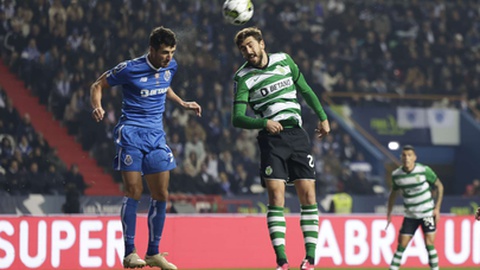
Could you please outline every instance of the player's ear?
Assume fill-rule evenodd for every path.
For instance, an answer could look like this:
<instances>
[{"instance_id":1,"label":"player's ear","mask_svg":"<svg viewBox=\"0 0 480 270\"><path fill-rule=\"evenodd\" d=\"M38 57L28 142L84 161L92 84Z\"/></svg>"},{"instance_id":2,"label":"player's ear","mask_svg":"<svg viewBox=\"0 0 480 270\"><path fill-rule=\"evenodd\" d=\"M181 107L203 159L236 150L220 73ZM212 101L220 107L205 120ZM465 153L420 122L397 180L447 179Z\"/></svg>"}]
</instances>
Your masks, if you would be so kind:
<instances>
[{"instance_id":1,"label":"player's ear","mask_svg":"<svg viewBox=\"0 0 480 270\"><path fill-rule=\"evenodd\" d=\"M262 50L265 49L265 45L264 40L260 40L259 44Z\"/></svg>"}]
</instances>

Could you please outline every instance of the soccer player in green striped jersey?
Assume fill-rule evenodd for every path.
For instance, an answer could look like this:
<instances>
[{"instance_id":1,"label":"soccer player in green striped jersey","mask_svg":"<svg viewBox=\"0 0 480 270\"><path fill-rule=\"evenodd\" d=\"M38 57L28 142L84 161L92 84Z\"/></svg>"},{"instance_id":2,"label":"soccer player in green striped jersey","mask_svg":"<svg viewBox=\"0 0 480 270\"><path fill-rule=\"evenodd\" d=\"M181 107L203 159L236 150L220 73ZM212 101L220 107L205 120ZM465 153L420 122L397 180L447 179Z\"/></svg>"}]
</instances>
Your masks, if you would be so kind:
<instances>
[{"instance_id":1,"label":"soccer player in green striped jersey","mask_svg":"<svg viewBox=\"0 0 480 270\"><path fill-rule=\"evenodd\" d=\"M235 127L246 129L260 129L257 139L261 154L260 171L262 183L267 188L268 202L267 223L271 240L276 256L277 270L284 270L289 269L285 246L286 223L284 215L285 183L292 183L295 187L301 206L301 213L300 224L303 234L306 252L305 258L301 263L301 270L309 270L314 269L316 244L318 236L318 211L315 190L315 173L313 157L310 152L311 148L309 136L302 127L301 107L297 97L297 91L301 94L306 103L313 109L319 119L316 131L321 138L330 132L330 127L325 113L317 96L308 85L298 67L289 55L285 53L277 53L267 54L261 31L256 28L246 28L239 31L235 37L235 42L246 61L234 75L234 86L235 94L232 121ZM247 105L252 109L256 117L246 116Z\"/></svg>"},{"instance_id":2,"label":"soccer player in green striped jersey","mask_svg":"<svg viewBox=\"0 0 480 270\"><path fill-rule=\"evenodd\" d=\"M399 190L402 194L404 199L405 214L402 226L398 240L398 246L390 265L390 270L396 270L400 268L401 261L403 253L419 226L421 226L424 234L425 243L429 258L429 265L432 270L438 270L438 256L434 244L436 233L436 226L440 218L440 209L443 197L443 185L433 170L429 167L416 162L417 158L413 146L407 145L402 148L401 159L403 165L392 172L392 187L388 201L387 212L387 224L390 224L392 209ZM432 186L437 189L437 197L435 202L431 191Z\"/></svg>"}]
</instances>

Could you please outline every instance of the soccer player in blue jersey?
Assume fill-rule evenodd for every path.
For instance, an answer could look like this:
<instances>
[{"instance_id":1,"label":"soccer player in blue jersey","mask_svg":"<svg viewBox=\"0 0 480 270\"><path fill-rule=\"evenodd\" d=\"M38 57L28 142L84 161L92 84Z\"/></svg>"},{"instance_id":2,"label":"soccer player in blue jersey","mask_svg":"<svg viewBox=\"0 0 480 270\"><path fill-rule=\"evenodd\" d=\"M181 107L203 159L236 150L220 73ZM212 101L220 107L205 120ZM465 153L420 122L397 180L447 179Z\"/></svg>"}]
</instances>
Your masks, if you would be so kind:
<instances>
[{"instance_id":1,"label":"soccer player in blue jersey","mask_svg":"<svg viewBox=\"0 0 480 270\"><path fill-rule=\"evenodd\" d=\"M173 57L177 42L175 33L166 27L157 27L151 32L149 42L149 49L147 54L135 59L122 62L112 69L105 72L91 85L91 104L93 108L92 116L98 122L103 119L105 112L101 103L102 89L121 84L123 95L122 115L114 130L116 148L117 152L114 161L114 168L121 171L124 187L124 197L121 212L121 216L125 246L125 253L123 264L125 268L134 268L148 266L164 269L177 269L177 267L165 259L166 253L159 253L159 245L165 221L170 171L177 166L172 152L166 143L165 133L162 120L167 98L185 109L193 110L197 116L201 116L201 106L195 102L186 102L173 91L170 85L173 77L177 70L177 63ZM134 243L137 206L142 193L142 175L144 176L151 194L151 200L148 215L148 223L149 239L147 252L144 260L140 258L136 251Z\"/></svg>"}]
</instances>

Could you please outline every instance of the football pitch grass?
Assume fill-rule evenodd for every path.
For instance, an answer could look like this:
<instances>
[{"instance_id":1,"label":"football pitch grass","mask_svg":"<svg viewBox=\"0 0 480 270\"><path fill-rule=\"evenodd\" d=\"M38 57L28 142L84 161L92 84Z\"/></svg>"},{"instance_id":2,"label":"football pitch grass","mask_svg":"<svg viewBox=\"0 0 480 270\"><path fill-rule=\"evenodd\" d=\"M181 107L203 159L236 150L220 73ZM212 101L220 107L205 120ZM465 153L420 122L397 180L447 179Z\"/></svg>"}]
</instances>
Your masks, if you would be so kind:
<instances>
[{"instance_id":1,"label":"football pitch grass","mask_svg":"<svg viewBox=\"0 0 480 270\"><path fill-rule=\"evenodd\" d=\"M384 267L366 268L358 268L354 267L346 268L325 268L317 266L315 269L320 270L375 270L379 270L388 269L388 266ZM275 268L273 267L271 268L221 268L209 269L212 270L272 270ZM439 269L444 270L452 270L471 269L479 269L475 267L442 267ZM430 268L428 267L416 268L412 268L404 267L399 269L401 270L425 270ZM181 269L184 270L206 270L204 269ZM294 270L299 269L298 267L290 267L291 270Z\"/></svg>"}]
</instances>

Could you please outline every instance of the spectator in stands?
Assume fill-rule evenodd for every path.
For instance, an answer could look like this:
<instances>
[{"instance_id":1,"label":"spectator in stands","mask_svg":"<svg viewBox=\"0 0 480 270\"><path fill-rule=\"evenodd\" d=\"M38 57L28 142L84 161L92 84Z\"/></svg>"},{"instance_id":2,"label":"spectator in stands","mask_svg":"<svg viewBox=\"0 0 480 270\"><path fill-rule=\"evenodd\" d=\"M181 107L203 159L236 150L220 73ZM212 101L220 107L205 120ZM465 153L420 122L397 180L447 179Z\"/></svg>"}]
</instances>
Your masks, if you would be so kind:
<instances>
[{"instance_id":1,"label":"spectator in stands","mask_svg":"<svg viewBox=\"0 0 480 270\"><path fill-rule=\"evenodd\" d=\"M191 152L195 152L196 156L196 161L197 159L199 163L202 163L206 157L206 152L204 142L200 137L201 136L197 133L193 133L191 136L191 140L187 139L186 143L185 144L185 151L184 153L186 157L189 157Z\"/></svg>"},{"instance_id":2,"label":"spectator in stands","mask_svg":"<svg viewBox=\"0 0 480 270\"><path fill-rule=\"evenodd\" d=\"M66 187L65 198L65 202L62 206L62 212L66 214L72 214L81 213L80 204L80 193L74 183L67 183Z\"/></svg>"},{"instance_id":3,"label":"spectator in stands","mask_svg":"<svg viewBox=\"0 0 480 270\"><path fill-rule=\"evenodd\" d=\"M40 173L37 163L33 162L29 165L29 170L26 172L25 177L25 182L28 184L30 193L41 194L45 194L47 191L47 182L45 178L44 179L44 174Z\"/></svg>"},{"instance_id":4,"label":"spectator in stands","mask_svg":"<svg viewBox=\"0 0 480 270\"><path fill-rule=\"evenodd\" d=\"M31 117L29 113L25 113L23 116L16 129L16 135L15 139L19 141L20 140L22 136L26 136L29 142L33 141L35 137L35 130L31 122Z\"/></svg>"},{"instance_id":5,"label":"spectator in stands","mask_svg":"<svg viewBox=\"0 0 480 270\"><path fill-rule=\"evenodd\" d=\"M19 115L17 109L14 107L12 99L8 97L6 99L6 105L4 108L0 108L0 118L3 119L4 123L5 132L11 135L15 135L15 133L20 121Z\"/></svg>"},{"instance_id":6,"label":"spectator in stands","mask_svg":"<svg viewBox=\"0 0 480 270\"><path fill-rule=\"evenodd\" d=\"M54 194L52 195L64 194L66 193L66 189L64 176L59 172L57 170L56 166L53 164L49 164L48 169L44 174L44 179L46 180L47 186L47 194Z\"/></svg>"},{"instance_id":7,"label":"spectator in stands","mask_svg":"<svg viewBox=\"0 0 480 270\"><path fill-rule=\"evenodd\" d=\"M347 191L352 194L359 195L375 195L375 191L374 191L372 182L367 178L365 172L361 171L353 171L352 176L347 183L346 186L348 186Z\"/></svg>"},{"instance_id":8,"label":"spectator in stands","mask_svg":"<svg viewBox=\"0 0 480 270\"><path fill-rule=\"evenodd\" d=\"M14 143L14 141L12 137L8 135L4 135L2 138L1 143L1 149L0 153L3 165L7 165L9 159L13 157L14 153L15 150L13 145Z\"/></svg>"},{"instance_id":9,"label":"spectator in stands","mask_svg":"<svg viewBox=\"0 0 480 270\"><path fill-rule=\"evenodd\" d=\"M29 141L25 135L22 135L17 145L17 150L20 151L20 152L24 158L29 156L32 152L33 150L31 146Z\"/></svg>"},{"instance_id":10,"label":"spectator in stands","mask_svg":"<svg viewBox=\"0 0 480 270\"><path fill-rule=\"evenodd\" d=\"M72 185L74 185L81 195L84 195L85 190L88 186L85 182L83 176L79 171L78 165L73 163L70 167L69 171L66 172L64 176L65 182L65 186Z\"/></svg>"},{"instance_id":11,"label":"spectator in stands","mask_svg":"<svg viewBox=\"0 0 480 270\"><path fill-rule=\"evenodd\" d=\"M63 119L66 106L70 103L70 100L72 96L72 90L70 80L65 70L59 70L56 75L54 81L54 86L53 90L50 94L49 101L49 108L53 113L56 119L61 120Z\"/></svg>"},{"instance_id":12,"label":"spectator in stands","mask_svg":"<svg viewBox=\"0 0 480 270\"><path fill-rule=\"evenodd\" d=\"M5 175L7 180L6 187L7 192L8 192L12 195L25 195L29 193L29 188L28 184L25 180L25 176L23 172L21 170L20 172L20 167L18 161L16 160L11 160L9 165L6 171L6 175Z\"/></svg>"}]
</instances>

